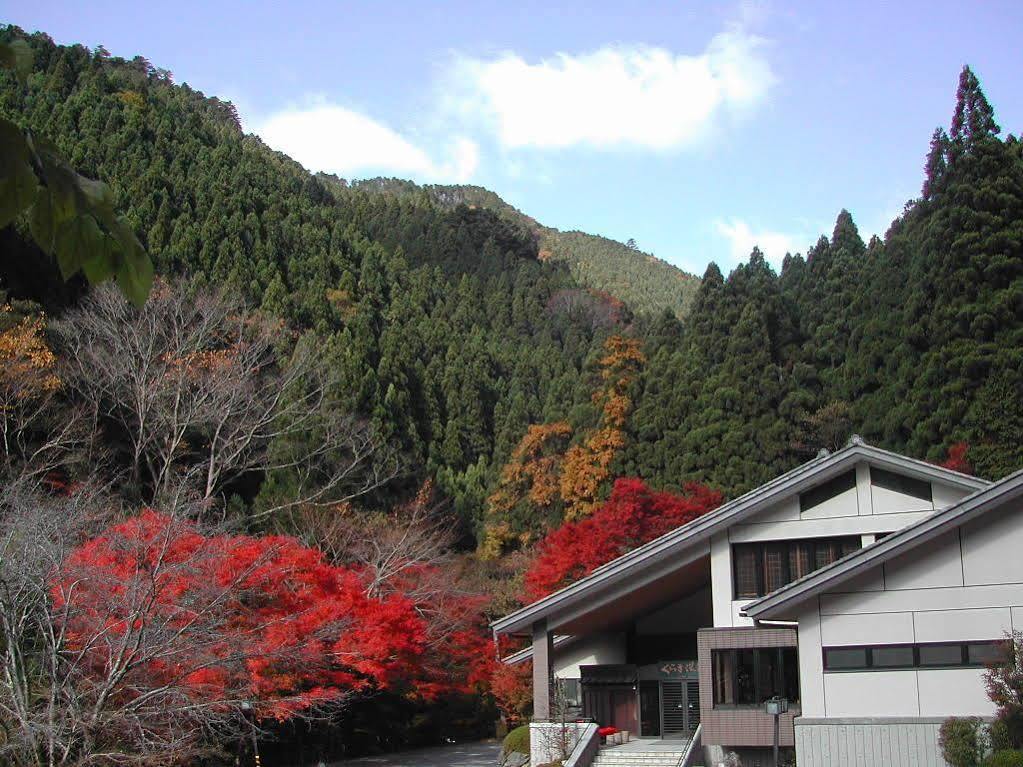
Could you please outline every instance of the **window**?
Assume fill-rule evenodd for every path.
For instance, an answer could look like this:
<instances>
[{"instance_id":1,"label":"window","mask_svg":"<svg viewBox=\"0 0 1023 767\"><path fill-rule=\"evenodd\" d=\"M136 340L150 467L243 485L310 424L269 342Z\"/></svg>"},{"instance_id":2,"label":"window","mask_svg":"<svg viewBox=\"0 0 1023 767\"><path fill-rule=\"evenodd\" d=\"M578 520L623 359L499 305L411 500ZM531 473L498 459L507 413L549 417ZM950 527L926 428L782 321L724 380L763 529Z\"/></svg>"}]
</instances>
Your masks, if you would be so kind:
<instances>
[{"instance_id":1,"label":"window","mask_svg":"<svg viewBox=\"0 0 1023 767\"><path fill-rule=\"evenodd\" d=\"M878 668L914 667L914 651L912 646L894 646L892 647L879 647L871 649L871 663L873 667Z\"/></svg>"},{"instance_id":2,"label":"window","mask_svg":"<svg viewBox=\"0 0 1023 767\"><path fill-rule=\"evenodd\" d=\"M882 488L928 501L932 501L932 488L929 482L909 477L874 467L870 467L871 484Z\"/></svg>"},{"instance_id":3,"label":"window","mask_svg":"<svg viewBox=\"0 0 1023 767\"><path fill-rule=\"evenodd\" d=\"M820 485L800 494L800 511L804 512L855 487L856 483L855 470L851 470L827 481Z\"/></svg>"},{"instance_id":4,"label":"window","mask_svg":"<svg viewBox=\"0 0 1023 767\"><path fill-rule=\"evenodd\" d=\"M919 666L958 666L963 665L963 646L958 644L933 644L919 647Z\"/></svg>"},{"instance_id":5,"label":"window","mask_svg":"<svg viewBox=\"0 0 1023 767\"><path fill-rule=\"evenodd\" d=\"M824 666L826 670L845 669L862 669L868 667L868 648L827 648L824 652Z\"/></svg>"},{"instance_id":6,"label":"window","mask_svg":"<svg viewBox=\"0 0 1023 767\"><path fill-rule=\"evenodd\" d=\"M827 538L761 543L736 544L732 547L735 599L750 599L763 596L816 570L827 565L860 548L861 539L858 535L838 538Z\"/></svg>"},{"instance_id":7,"label":"window","mask_svg":"<svg viewBox=\"0 0 1023 767\"><path fill-rule=\"evenodd\" d=\"M852 647L827 647L823 649L824 671L861 671L918 668L951 668L976 667L998 662L1004 659L1004 644L999 641L978 641L962 643L933 643Z\"/></svg>"},{"instance_id":8,"label":"window","mask_svg":"<svg viewBox=\"0 0 1023 767\"><path fill-rule=\"evenodd\" d=\"M758 706L768 699L777 695L793 701L799 701L798 661L795 647L782 647L778 648L753 648L712 650L713 686L714 705L718 707L737 706Z\"/></svg>"},{"instance_id":9,"label":"window","mask_svg":"<svg viewBox=\"0 0 1023 767\"><path fill-rule=\"evenodd\" d=\"M977 642L967 644L967 661L969 665L985 665L1004 662L1006 659L1006 648L1004 643Z\"/></svg>"}]
</instances>

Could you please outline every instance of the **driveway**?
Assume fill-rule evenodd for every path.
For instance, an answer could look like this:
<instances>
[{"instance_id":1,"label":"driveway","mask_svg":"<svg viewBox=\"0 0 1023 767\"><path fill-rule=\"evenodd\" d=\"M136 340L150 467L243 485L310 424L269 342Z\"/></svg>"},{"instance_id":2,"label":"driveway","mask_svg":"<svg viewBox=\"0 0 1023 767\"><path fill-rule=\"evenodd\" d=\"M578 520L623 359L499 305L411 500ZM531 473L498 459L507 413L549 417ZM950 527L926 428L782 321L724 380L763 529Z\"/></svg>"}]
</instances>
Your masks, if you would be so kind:
<instances>
[{"instance_id":1,"label":"driveway","mask_svg":"<svg viewBox=\"0 0 1023 767\"><path fill-rule=\"evenodd\" d=\"M451 745L385 755L366 757L337 763L332 767L497 767L501 745L496 741L477 743Z\"/></svg>"}]
</instances>

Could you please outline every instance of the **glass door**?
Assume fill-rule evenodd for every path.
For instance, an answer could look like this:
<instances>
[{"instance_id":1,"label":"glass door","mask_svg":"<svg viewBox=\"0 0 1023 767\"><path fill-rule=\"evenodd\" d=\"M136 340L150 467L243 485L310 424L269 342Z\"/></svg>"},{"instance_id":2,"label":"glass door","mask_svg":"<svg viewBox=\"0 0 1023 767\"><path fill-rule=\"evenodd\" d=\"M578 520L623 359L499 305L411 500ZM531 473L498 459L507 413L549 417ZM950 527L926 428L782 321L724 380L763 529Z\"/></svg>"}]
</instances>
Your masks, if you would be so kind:
<instances>
[{"instance_id":1,"label":"glass door","mask_svg":"<svg viewBox=\"0 0 1023 767\"><path fill-rule=\"evenodd\" d=\"M695 681L686 682L687 714L687 728L689 732L694 732L700 723L700 715L701 713L699 695L699 684Z\"/></svg>"},{"instance_id":2,"label":"glass door","mask_svg":"<svg viewBox=\"0 0 1023 767\"><path fill-rule=\"evenodd\" d=\"M642 681L640 685L640 735L647 737L657 737L661 735L661 708L660 683L656 681Z\"/></svg>"}]
</instances>

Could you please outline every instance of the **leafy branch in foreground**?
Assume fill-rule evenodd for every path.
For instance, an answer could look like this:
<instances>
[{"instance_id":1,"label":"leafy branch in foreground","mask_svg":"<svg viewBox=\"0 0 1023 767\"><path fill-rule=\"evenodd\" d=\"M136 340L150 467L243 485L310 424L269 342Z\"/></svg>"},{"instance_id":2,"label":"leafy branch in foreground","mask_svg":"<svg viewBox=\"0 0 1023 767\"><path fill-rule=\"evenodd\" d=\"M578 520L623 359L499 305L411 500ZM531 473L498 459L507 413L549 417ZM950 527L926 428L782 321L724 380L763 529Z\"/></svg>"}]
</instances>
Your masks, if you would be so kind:
<instances>
[{"instance_id":1,"label":"leafy branch in foreground","mask_svg":"<svg viewBox=\"0 0 1023 767\"><path fill-rule=\"evenodd\" d=\"M55 257L62 276L66 281L80 272L93 284L113 278L126 296L137 305L142 305L148 296L153 277L153 265L124 215L116 213L112 190L103 182L86 178L75 171L51 141L0 117L0 229L23 215L27 216L31 237L44 252ZM21 39L8 43L0 43L0 67L13 70L23 82L31 69L32 57L30 46Z\"/></svg>"}]
</instances>

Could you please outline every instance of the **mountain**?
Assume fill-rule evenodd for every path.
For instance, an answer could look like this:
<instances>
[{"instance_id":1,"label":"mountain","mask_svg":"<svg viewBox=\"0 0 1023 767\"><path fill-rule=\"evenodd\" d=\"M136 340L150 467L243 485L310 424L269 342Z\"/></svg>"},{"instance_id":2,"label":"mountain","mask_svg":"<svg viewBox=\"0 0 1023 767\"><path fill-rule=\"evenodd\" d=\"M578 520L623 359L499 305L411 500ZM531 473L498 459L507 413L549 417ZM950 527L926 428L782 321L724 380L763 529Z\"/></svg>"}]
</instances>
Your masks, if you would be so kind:
<instances>
[{"instance_id":1,"label":"mountain","mask_svg":"<svg viewBox=\"0 0 1023 767\"><path fill-rule=\"evenodd\" d=\"M424 193L440 206L449 209L462 205L490 210L536 240L538 255L541 259L565 262L578 282L586 286L609 294L623 301L637 311L656 314L668 310L681 320L688 311L699 285L698 278L630 244L579 231L563 231L543 225L505 201L495 193L482 187L467 185L419 185L398 179L377 178L352 182L352 187L391 195Z\"/></svg>"},{"instance_id":2,"label":"mountain","mask_svg":"<svg viewBox=\"0 0 1023 767\"><path fill-rule=\"evenodd\" d=\"M51 137L80 172L107 181L163 276L186 275L194 282L236 292L298 331L314 334L324 357L343 374L338 404L369 419L407 455L411 481L431 477L462 519L466 543L485 529L513 547L560 520L566 509L584 515L605 497L615 476L634 475L661 489L698 479L735 496L857 432L872 443L938 461L954 443L968 443L967 457L979 474L994 477L1023 466L1023 154L1015 136L1002 137L975 76L965 69L949 130L935 132L921 196L911 202L883 238L864 243L849 212L840 212L833 231L775 271L758 251L726 277L713 263L698 284L618 242L546 228L479 187L425 186L385 179L353 183L311 173L241 130L231 104L196 92L139 56L131 61L29 35L37 63L25 86L0 72L0 114ZM0 291L41 302L53 315L75 302L86 286L64 283L15 226L1 233ZM542 492L519 494L524 465L548 482ZM258 486L239 501L256 503ZM504 507L516 509L514 519L500 518ZM24 36L8 27L5 38Z\"/></svg>"},{"instance_id":3,"label":"mountain","mask_svg":"<svg viewBox=\"0 0 1023 767\"><path fill-rule=\"evenodd\" d=\"M434 478L468 525L481 507L492 477L529 423L566 416L588 396L584 368L607 334L629 320L627 314L601 311L607 299L590 294L562 263L539 261L535 242L518 227L487 209L440 205L425 196L385 196L368 190L336 188L241 130L232 105L175 83L141 56L129 61L78 46L59 46L40 33L29 36L36 67L24 87L10 73L0 72L0 114L53 139L80 173L107 181L162 276L187 275L196 287L214 286L240 295L300 331L316 333L324 353L345 381L339 404L372 420L405 454L412 479ZM65 286L53 265L11 226L2 233L5 254L0 265L0 288L14 297L38 300L53 316L75 302L85 287L80 281ZM21 37L22 32L8 27L3 37Z\"/></svg>"}]
</instances>

